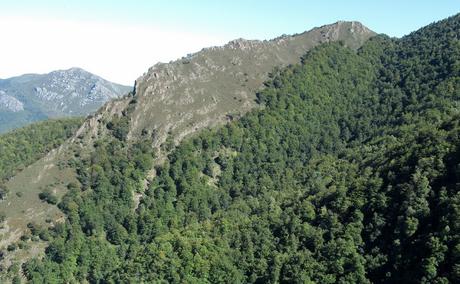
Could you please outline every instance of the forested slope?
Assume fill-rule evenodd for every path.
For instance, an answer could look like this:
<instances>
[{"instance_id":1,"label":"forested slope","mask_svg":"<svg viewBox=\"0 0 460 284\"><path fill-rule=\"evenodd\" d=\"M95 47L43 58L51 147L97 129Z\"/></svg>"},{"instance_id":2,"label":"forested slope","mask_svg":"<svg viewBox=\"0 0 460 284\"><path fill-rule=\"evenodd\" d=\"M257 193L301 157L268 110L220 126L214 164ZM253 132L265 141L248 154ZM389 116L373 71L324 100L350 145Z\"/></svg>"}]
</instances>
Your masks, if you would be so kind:
<instances>
[{"instance_id":1,"label":"forested slope","mask_svg":"<svg viewBox=\"0 0 460 284\"><path fill-rule=\"evenodd\" d=\"M0 182L14 175L18 171L26 167L42 157L51 150L59 146L75 132L82 122L83 118L75 118L71 119L60 119L41 122L15 130L5 134L0 135Z\"/></svg>"},{"instance_id":2,"label":"forested slope","mask_svg":"<svg viewBox=\"0 0 460 284\"><path fill-rule=\"evenodd\" d=\"M158 168L152 183L146 185L145 180L152 163L151 137L146 133L141 142L129 143L124 136L132 105L116 120L107 125L113 136L95 141L96 151L88 158L76 157L74 162L81 184L70 184L68 193L58 205L67 215L67 222L50 229L46 258L29 261L24 267L26 277L33 282L97 282L272 283L370 283L454 283L460 281L460 202L459 185L460 133L458 104L460 99L460 15L426 27L402 39L391 39L385 36L374 37L356 52L338 43L326 44L314 49L304 56L301 64L275 71L258 98L264 109L251 112L241 119L216 130L206 130L172 149L165 164Z\"/></svg>"}]
</instances>

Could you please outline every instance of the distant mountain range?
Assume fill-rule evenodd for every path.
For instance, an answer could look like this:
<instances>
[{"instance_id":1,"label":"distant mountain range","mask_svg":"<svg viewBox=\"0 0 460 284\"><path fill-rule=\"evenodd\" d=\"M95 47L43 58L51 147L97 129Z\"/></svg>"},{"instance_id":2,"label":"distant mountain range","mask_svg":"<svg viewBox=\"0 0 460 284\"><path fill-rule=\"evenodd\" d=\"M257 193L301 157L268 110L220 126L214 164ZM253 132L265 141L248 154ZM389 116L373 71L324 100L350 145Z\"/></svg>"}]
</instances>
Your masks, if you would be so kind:
<instances>
[{"instance_id":1,"label":"distant mountain range","mask_svg":"<svg viewBox=\"0 0 460 284\"><path fill-rule=\"evenodd\" d=\"M111 99L121 96L129 92L133 88L131 87L113 83L80 68L70 68L72 69L54 71L47 74L27 74L7 79L0 79L0 133L26 125L32 122L43 120L50 118L73 116L82 116L87 115L95 111L106 102Z\"/></svg>"}]
</instances>

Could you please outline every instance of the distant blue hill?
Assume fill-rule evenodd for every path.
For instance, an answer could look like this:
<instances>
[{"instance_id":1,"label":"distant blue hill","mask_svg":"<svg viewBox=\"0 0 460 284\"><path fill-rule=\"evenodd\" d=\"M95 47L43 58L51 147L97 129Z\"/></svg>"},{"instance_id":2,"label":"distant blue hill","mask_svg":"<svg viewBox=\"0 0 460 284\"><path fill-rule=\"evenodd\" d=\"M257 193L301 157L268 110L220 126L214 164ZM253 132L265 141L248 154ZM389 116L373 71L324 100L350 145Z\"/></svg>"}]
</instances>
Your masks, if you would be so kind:
<instances>
[{"instance_id":1,"label":"distant blue hill","mask_svg":"<svg viewBox=\"0 0 460 284\"><path fill-rule=\"evenodd\" d=\"M123 95L129 92L132 87L115 84L79 68L70 68L72 69L54 71L47 74L27 74L6 79L0 79L0 133L29 124L36 121L44 120L50 118L74 116L85 116L95 111L102 105L109 100Z\"/></svg>"}]
</instances>

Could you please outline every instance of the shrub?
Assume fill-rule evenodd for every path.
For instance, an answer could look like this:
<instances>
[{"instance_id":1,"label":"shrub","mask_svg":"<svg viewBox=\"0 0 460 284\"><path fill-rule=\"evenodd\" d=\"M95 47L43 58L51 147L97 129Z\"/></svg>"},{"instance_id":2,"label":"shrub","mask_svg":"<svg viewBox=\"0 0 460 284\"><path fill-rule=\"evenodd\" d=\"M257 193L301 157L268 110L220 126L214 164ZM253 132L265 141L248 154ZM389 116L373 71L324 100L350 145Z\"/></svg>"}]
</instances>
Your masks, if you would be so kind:
<instances>
[{"instance_id":1,"label":"shrub","mask_svg":"<svg viewBox=\"0 0 460 284\"><path fill-rule=\"evenodd\" d=\"M39 194L39 198L44 201L45 201L50 204L52 204L54 205L58 203L58 199L50 190L46 190L40 193Z\"/></svg>"}]
</instances>

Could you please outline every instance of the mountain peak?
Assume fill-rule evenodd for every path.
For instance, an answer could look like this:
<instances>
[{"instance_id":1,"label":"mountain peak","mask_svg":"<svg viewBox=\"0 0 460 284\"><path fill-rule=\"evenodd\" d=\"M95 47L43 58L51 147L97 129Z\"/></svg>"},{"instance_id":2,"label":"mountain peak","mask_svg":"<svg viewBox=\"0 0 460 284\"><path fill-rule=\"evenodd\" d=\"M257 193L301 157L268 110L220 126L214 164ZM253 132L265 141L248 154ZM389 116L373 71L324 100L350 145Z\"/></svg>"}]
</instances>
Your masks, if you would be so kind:
<instances>
[{"instance_id":1,"label":"mountain peak","mask_svg":"<svg viewBox=\"0 0 460 284\"><path fill-rule=\"evenodd\" d=\"M335 28L339 28L342 27L354 29L353 32L375 33L372 31L359 21L350 21L340 20L336 22L331 24L327 24L313 29Z\"/></svg>"},{"instance_id":2,"label":"mountain peak","mask_svg":"<svg viewBox=\"0 0 460 284\"><path fill-rule=\"evenodd\" d=\"M61 69L50 72L48 75L57 74L67 74L71 76L76 75L81 75L99 77L79 67L72 67L68 69Z\"/></svg>"},{"instance_id":3,"label":"mountain peak","mask_svg":"<svg viewBox=\"0 0 460 284\"><path fill-rule=\"evenodd\" d=\"M91 74L91 73L79 67L71 67L71 68L63 70L59 70L61 71L71 73L87 73Z\"/></svg>"},{"instance_id":4,"label":"mountain peak","mask_svg":"<svg viewBox=\"0 0 460 284\"><path fill-rule=\"evenodd\" d=\"M83 71L88 72L83 69L79 67L72 67L66 70L71 71Z\"/></svg>"}]
</instances>

